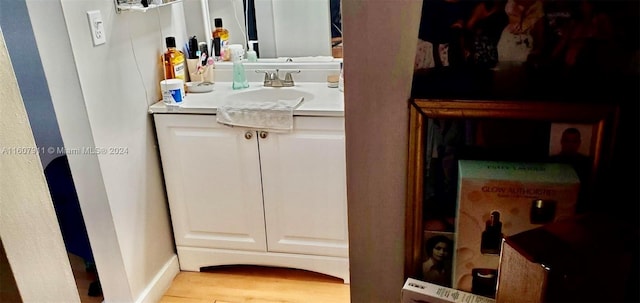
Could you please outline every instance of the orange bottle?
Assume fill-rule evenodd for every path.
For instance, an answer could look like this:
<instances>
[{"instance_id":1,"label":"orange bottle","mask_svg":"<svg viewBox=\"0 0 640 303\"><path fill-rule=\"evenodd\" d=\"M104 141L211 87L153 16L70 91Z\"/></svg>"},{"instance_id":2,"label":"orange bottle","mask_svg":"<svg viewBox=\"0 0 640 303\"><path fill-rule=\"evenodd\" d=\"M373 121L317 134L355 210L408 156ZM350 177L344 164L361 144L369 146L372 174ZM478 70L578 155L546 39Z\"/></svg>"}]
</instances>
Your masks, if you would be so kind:
<instances>
[{"instance_id":1,"label":"orange bottle","mask_svg":"<svg viewBox=\"0 0 640 303\"><path fill-rule=\"evenodd\" d=\"M231 56L230 52L228 48L229 42L229 31L223 27L222 18L215 18L214 20L215 28L213 32L212 31L212 36L216 44L219 40L219 46L214 44L215 49L215 53L216 57L218 56L217 52L219 49L219 60L226 61L231 61Z\"/></svg>"},{"instance_id":2,"label":"orange bottle","mask_svg":"<svg viewBox=\"0 0 640 303\"><path fill-rule=\"evenodd\" d=\"M165 79L180 79L186 82L185 71L185 57L183 53L179 50L176 47L175 37L166 37L165 40L167 48L163 56L164 67L164 71Z\"/></svg>"}]
</instances>

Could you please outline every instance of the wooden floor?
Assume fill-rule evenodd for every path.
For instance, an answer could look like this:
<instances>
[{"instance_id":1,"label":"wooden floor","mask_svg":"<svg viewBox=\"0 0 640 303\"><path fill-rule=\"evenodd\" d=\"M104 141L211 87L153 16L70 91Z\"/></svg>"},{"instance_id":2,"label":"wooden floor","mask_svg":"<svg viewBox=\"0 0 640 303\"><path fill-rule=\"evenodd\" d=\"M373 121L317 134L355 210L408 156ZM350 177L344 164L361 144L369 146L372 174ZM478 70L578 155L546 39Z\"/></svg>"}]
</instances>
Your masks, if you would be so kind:
<instances>
[{"instance_id":1,"label":"wooden floor","mask_svg":"<svg viewBox=\"0 0 640 303\"><path fill-rule=\"evenodd\" d=\"M0 243L0 302L4 303L5 302L18 303L22 302L16 283L5 252L1 240Z\"/></svg>"},{"instance_id":2,"label":"wooden floor","mask_svg":"<svg viewBox=\"0 0 640 303\"><path fill-rule=\"evenodd\" d=\"M22 300L20 295L3 247L0 240L0 303L21 303ZM88 289L91 282L95 280L95 273L87 272L85 266L83 259L73 254L68 254L73 273L80 297L82 303L99 303L103 301L103 296L93 297L88 296Z\"/></svg>"},{"instance_id":3,"label":"wooden floor","mask_svg":"<svg viewBox=\"0 0 640 303\"><path fill-rule=\"evenodd\" d=\"M169 289L161 299L160 303L195 303L199 302L214 303L292 303L296 302L311 303L350 303L350 287L340 279L302 270L251 266L230 266L206 270L202 272L180 272L174 280ZM103 301L103 297L91 297L87 295L89 285L94 279L94 274L86 271L83 260L72 254L68 254L82 303L98 303ZM22 302L12 275L0 244L0 302Z\"/></svg>"},{"instance_id":4,"label":"wooden floor","mask_svg":"<svg viewBox=\"0 0 640 303\"><path fill-rule=\"evenodd\" d=\"M95 272L87 272L85 264L83 259L73 254L68 253L68 255L78 290L79 295L82 303L99 303L103 301L103 296L91 297L93 296L88 296L88 291L90 283L96 280L96 276Z\"/></svg>"},{"instance_id":5,"label":"wooden floor","mask_svg":"<svg viewBox=\"0 0 640 303\"><path fill-rule=\"evenodd\" d=\"M340 279L302 270L269 267L247 266L231 266L229 267L219 267L201 272L180 272L174 280L170 288L161 299L160 303L194 303L198 302L217 303L272 303L276 302L287 303L299 302L310 303L350 303L350 293L349 286Z\"/></svg>"}]
</instances>

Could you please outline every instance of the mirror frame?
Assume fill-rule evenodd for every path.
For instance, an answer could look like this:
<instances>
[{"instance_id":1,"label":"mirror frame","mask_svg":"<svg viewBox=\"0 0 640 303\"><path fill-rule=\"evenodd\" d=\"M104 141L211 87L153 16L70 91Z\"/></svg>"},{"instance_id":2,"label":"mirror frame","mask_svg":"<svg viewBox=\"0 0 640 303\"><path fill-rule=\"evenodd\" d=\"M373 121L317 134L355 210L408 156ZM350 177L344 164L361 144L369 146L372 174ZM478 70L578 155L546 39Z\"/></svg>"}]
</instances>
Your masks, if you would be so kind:
<instances>
[{"instance_id":1,"label":"mirror frame","mask_svg":"<svg viewBox=\"0 0 640 303\"><path fill-rule=\"evenodd\" d=\"M619 106L609 104L560 103L554 102L516 101L466 100L422 99L414 99L410 101L409 122L409 134L407 174L407 198L405 208L405 279L418 276L421 263L423 239L423 195L424 175L426 126L429 118L474 119L514 119L538 121L547 121L551 123L578 123L593 124L592 152L593 162L590 178L591 182L598 182L598 176L603 168L609 163L613 150L615 133L619 118Z\"/></svg>"}]
</instances>

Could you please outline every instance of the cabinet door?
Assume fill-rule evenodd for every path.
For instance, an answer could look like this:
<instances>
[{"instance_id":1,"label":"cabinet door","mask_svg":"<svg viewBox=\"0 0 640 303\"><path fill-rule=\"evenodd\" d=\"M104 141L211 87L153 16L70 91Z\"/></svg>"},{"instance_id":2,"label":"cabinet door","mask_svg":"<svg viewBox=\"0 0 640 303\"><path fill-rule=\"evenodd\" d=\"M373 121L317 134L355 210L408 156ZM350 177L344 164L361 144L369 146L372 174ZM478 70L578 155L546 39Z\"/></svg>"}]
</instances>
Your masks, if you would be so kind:
<instances>
[{"instance_id":1,"label":"cabinet door","mask_svg":"<svg viewBox=\"0 0 640 303\"><path fill-rule=\"evenodd\" d=\"M263 181L263 192L267 233L268 251L348 257L348 245L346 184L344 117L294 117L294 131L290 133L269 133L266 138L259 138L259 142Z\"/></svg>"},{"instance_id":2,"label":"cabinet door","mask_svg":"<svg viewBox=\"0 0 640 303\"><path fill-rule=\"evenodd\" d=\"M193 115L155 114L155 120L172 220L176 245L216 248L224 248L262 251L266 250L263 209L257 139L253 131L250 139L245 138L245 131L218 124L213 115Z\"/></svg>"}]
</instances>

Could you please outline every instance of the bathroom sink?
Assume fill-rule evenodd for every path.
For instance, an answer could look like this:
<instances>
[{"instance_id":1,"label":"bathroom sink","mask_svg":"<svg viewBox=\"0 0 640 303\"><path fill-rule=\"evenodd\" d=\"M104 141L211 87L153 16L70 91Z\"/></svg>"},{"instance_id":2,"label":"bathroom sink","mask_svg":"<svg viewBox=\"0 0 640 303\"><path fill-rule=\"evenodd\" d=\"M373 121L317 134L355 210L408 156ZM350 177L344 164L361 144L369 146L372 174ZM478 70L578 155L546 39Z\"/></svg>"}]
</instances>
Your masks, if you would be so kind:
<instances>
[{"instance_id":1,"label":"bathroom sink","mask_svg":"<svg viewBox=\"0 0 640 303\"><path fill-rule=\"evenodd\" d=\"M229 94L225 99L226 102L240 102L244 101L253 102L269 101L288 100L294 100L303 97L305 102L314 99L314 94L310 93L310 92L294 88L263 88L265 87L246 91L240 91Z\"/></svg>"},{"instance_id":2,"label":"bathroom sink","mask_svg":"<svg viewBox=\"0 0 640 303\"><path fill-rule=\"evenodd\" d=\"M243 107L241 106L266 108L274 104L295 105L295 115L322 116L342 116L344 112L343 93L335 88L328 88L326 82L306 82L298 83L293 87L282 87L278 88L264 87L262 82L250 82L249 88L234 91L230 82L216 82L213 91L204 93L188 93L180 106L168 108L161 102L149 110L155 112L192 113L203 114L216 114L221 107L226 106ZM300 97L305 99L301 102L297 102Z\"/></svg>"}]
</instances>

